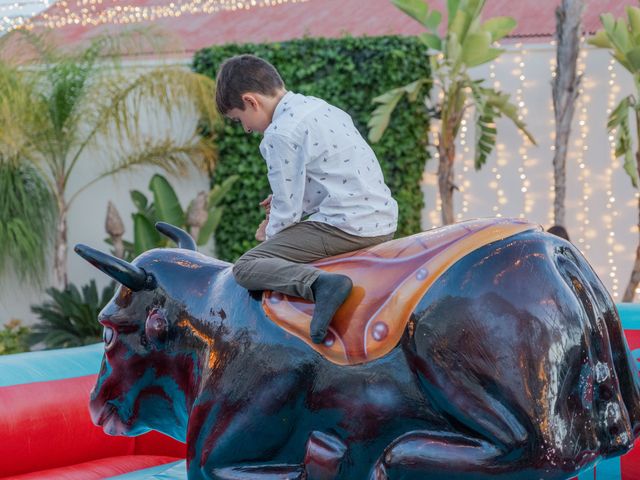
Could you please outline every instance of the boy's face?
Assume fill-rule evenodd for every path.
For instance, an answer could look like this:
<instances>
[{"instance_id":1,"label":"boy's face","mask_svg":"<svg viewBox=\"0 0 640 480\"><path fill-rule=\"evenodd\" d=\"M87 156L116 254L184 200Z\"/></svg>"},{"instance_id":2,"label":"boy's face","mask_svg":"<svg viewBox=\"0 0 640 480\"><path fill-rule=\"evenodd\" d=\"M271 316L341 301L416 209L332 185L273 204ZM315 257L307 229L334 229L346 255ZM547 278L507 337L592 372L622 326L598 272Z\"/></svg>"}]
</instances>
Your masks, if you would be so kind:
<instances>
[{"instance_id":1,"label":"boy's face","mask_svg":"<svg viewBox=\"0 0 640 480\"><path fill-rule=\"evenodd\" d=\"M234 121L241 122L246 133L250 133L254 132L263 133L272 121L273 111L269 111L269 104L264 102L263 96L259 94L247 93L242 96L243 103L245 108L242 110L235 108L227 112L226 117Z\"/></svg>"}]
</instances>

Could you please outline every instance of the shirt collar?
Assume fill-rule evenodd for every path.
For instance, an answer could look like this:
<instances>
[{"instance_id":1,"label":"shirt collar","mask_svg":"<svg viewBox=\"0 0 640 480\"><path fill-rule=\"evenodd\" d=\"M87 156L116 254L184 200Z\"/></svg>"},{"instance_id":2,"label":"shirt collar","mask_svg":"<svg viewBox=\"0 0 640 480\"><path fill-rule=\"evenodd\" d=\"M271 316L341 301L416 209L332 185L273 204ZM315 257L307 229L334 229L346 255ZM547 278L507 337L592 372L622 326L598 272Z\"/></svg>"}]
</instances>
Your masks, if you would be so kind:
<instances>
[{"instance_id":1,"label":"shirt collar","mask_svg":"<svg viewBox=\"0 0 640 480\"><path fill-rule=\"evenodd\" d=\"M287 92L281 99L278 103L274 111L272 119L272 124L276 119L276 118L282 114L285 110L287 108L287 104L290 102L291 98L294 94L293 92L289 91L287 91Z\"/></svg>"}]
</instances>

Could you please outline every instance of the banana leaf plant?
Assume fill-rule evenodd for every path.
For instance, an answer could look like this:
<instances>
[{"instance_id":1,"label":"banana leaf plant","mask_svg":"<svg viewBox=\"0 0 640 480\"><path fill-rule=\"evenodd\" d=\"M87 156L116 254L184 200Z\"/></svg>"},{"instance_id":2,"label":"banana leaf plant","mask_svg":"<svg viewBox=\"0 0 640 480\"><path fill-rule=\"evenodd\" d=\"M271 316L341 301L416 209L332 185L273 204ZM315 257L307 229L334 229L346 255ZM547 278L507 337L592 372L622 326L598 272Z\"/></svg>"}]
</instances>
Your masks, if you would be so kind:
<instances>
[{"instance_id":1,"label":"banana leaf plant","mask_svg":"<svg viewBox=\"0 0 640 480\"><path fill-rule=\"evenodd\" d=\"M228 177L221 185L216 185L208 192L199 192L185 211L181 206L175 190L164 176L157 174L150 179L149 188L152 198L148 198L143 192L136 190L130 191L131 199L137 210L132 214L133 226L133 241L122 240L124 229L117 213L111 204L107 217L106 228L110 238L106 241L114 246L114 255L130 260L150 249L170 246L171 242L165 237L159 234L155 227L156 222L162 221L186 229L196 241L197 245L205 245L211 238L219 225L224 209L219 204L238 178L236 175Z\"/></svg>"},{"instance_id":2,"label":"banana leaf plant","mask_svg":"<svg viewBox=\"0 0 640 480\"><path fill-rule=\"evenodd\" d=\"M640 148L633 152L633 141L630 124L630 117L634 117L636 125L635 141L640 143L640 106L637 102L640 98L640 7L626 6L626 12L627 16L615 19L612 14L604 14L600 17L603 28L587 41L592 45L609 50L613 56L633 77L635 88L635 93L624 97L612 111L608 119L607 127L609 134L615 137L615 157L624 157L624 169L632 183L633 187L638 188L638 178L640 174ZM636 257L629 281L623 296L623 302L630 302L634 299L636 290L640 281L640 237L636 250ZM638 203L638 231L640 236L640 197Z\"/></svg>"},{"instance_id":3,"label":"banana leaf plant","mask_svg":"<svg viewBox=\"0 0 640 480\"><path fill-rule=\"evenodd\" d=\"M442 203L442 224L449 224L454 222L453 193L456 188L454 181L455 142L465 113L470 107L475 107L475 169L480 169L494 148L497 134L496 119L503 116L509 118L535 145L535 141L523 122L519 119L517 107L509 101L509 95L484 85L484 80L474 80L468 73L469 69L492 61L501 55L504 50L494 47L494 43L509 34L517 25L512 17L495 17L482 22L481 15L485 0L447 0L447 31L442 37L438 31L443 14L431 8L424 0L391 0L394 5L424 26L427 31L419 36L426 48L431 67L431 78L419 78L407 85L394 88L372 100L377 105L369 122L369 139L373 144L379 140L389 124L392 113L402 98L406 96L409 102L424 104L439 117L441 123L436 144L439 158L438 175L439 192ZM442 94L434 100L426 93L431 86L437 86Z\"/></svg>"}]
</instances>

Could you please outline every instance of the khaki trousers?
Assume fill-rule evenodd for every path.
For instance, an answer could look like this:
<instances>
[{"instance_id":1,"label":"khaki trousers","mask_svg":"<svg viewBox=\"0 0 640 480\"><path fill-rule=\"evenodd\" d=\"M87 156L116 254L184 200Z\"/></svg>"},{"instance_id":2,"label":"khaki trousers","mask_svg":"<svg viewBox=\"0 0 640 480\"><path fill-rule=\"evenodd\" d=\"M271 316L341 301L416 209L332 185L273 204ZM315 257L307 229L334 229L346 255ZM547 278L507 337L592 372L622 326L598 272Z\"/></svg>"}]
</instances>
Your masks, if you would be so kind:
<instances>
[{"instance_id":1,"label":"khaki trousers","mask_svg":"<svg viewBox=\"0 0 640 480\"><path fill-rule=\"evenodd\" d=\"M308 264L313 261L378 244L393 238L393 234L371 237L362 237L349 234L335 227L321 222L303 221L285 229L254 248L248 251L237 260L233 268L233 273L237 282L242 286L250 290L271 290L313 301L314 297L311 286L320 274L320 270Z\"/></svg>"}]
</instances>

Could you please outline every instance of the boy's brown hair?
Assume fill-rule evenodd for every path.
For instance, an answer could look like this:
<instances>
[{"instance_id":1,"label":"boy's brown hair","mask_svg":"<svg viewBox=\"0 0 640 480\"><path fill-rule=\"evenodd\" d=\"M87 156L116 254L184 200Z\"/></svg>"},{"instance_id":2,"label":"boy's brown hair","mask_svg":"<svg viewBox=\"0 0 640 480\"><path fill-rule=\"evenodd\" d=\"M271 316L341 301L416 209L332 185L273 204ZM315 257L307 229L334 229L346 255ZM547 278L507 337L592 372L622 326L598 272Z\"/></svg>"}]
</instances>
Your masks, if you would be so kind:
<instances>
[{"instance_id":1,"label":"boy's brown hair","mask_svg":"<svg viewBox=\"0 0 640 480\"><path fill-rule=\"evenodd\" d=\"M242 95L249 92L258 93L269 96L275 96L278 90L284 87L284 82L274 66L268 62L254 55L245 54L229 58L222 63L216 78L216 103L218 109L223 116L235 108L244 110Z\"/></svg>"}]
</instances>

